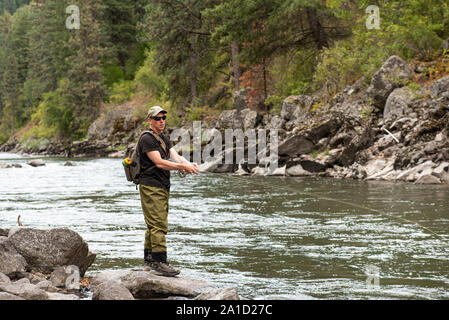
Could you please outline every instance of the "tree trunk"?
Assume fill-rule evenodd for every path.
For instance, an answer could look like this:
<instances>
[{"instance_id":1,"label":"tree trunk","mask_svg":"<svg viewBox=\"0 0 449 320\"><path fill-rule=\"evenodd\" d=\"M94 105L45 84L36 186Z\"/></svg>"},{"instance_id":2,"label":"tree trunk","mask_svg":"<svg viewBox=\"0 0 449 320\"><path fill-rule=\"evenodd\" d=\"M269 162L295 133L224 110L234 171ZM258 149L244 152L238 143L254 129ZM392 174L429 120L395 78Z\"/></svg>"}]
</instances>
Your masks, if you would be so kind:
<instances>
[{"instance_id":1,"label":"tree trunk","mask_svg":"<svg viewBox=\"0 0 449 320\"><path fill-rule=\"evenodd\" d=\"M320 50L324 47L328 47L327 38L327 37L322 27L318 17L317 14L317 9L308 7L306 10L309 27L311 31L318 50Z\"/></svg>"},{"instance_id":2,"label":"tree trunk","mask_svg":"<svg viewBox=\"0 0 449 320\"><path fill-rule=\"evenodd\" d=\"M194 107L196 105L197 89L197 68L198 58L196 50L195 35L192 33L190 33L190 45L191 49L190 62L191 66L190 67L190 75L191 97L191 103Z\"/></svg>"},{"instance_id":3,"label":"tree trunk","mask_svg":"<svg viewBox=\"0 0 449 320\"><path fill-rule=\"evenodd\" d=\"M239 91L240 87L240 78L241 74L238 57L239 55L239 46L237 41L233 40L231 46L232 63L233 67L234 83L234 89L235 91Z\"/></svg>"}]
</instances>

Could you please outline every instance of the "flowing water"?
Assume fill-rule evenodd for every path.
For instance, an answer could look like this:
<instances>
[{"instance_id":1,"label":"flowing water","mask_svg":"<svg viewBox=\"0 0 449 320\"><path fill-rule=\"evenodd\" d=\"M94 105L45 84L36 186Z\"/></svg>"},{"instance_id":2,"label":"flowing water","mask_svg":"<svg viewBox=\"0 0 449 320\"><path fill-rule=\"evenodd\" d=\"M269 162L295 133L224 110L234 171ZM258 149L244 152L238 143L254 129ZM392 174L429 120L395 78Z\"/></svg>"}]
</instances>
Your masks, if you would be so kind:
<instances>
[{"instance_id":1,"label":"flowing water","mask_svg":"<svg viewBox=\"0 0 449 320\"><path fill-rule=\"evenodd\" d=\"M169 230L167 237L169 262L182 270L182 276L206 280L220 287L237 287L242 299L449 299L449 185L424 186L402 183L369 182L320 178L264 177L238 177L222 174L202 174L182 179L172 173L172 188L170 197ZM85 276L91 276L103 270L140 268L143 263L143 240L145 228L138 192L125 178L120 159L70 159L75 166L63 166L68 159L45 157L46 167L32 167L26 164L29 158L0 152L0 163L21 163L23 168L0 168L0 229L16 226L19 213L23 225L38 228L69 228L79 233L98 257Z\"/></svg>"}]
</instances>

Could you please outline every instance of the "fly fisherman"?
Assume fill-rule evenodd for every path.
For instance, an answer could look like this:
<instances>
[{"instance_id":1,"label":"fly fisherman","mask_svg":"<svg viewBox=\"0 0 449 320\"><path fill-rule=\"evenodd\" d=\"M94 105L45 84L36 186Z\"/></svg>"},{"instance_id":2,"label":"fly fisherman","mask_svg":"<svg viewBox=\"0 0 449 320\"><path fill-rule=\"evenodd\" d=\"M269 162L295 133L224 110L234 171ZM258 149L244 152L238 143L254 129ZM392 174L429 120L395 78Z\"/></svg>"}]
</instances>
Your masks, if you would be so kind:
<instances>
[{"instance_id":1,"label":"fly fisherman","mask_svg":"<svg viewBox=\"0 0 449 320\"><path fill-rule=\"evenodd\" d=\"M166 236L168 229L168 208L170 185L170 170L182 170L188 173L193 173L198 174L198 167L196 163L191 163L177 153L173 148L168 137L162 133L165 127L165 123L167 111L159 106L154 106L149 109L147 119L152 133L143 135L138 146L140 155L141 171L145 173L140 177L140 197L145 221L147 228L145 236L144 251L144 271L154 270L159 275L172 277L177 275L181 272L168 264L167 257ZM155 165L154 169L145 172L143 171Z\"/></svg>"}]
</instances>

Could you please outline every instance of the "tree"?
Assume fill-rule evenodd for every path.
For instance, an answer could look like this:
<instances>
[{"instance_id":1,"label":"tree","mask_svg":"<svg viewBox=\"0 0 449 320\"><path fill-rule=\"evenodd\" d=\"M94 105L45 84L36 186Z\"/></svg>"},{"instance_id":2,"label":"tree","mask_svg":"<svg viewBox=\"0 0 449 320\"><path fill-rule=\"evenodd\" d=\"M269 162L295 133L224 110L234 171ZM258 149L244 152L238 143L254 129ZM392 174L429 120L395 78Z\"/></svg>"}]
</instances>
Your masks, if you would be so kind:
<instances>
[{"instance_id":1,"label":"tree","mask_svg":"<svg viewBox=\"0 0 449 320\"><path fill-rule=\"evenodd\" d=\"M72 125L73 133L75 137L83 137L87 132L88 126L95 120L99 113L101 108L104 95L104 80L102 72L102 59L105 53L104 42L104 33L101 28L100 23L104 8L101 3L87 0L78 0L81 16L79 29L71 30L71 36L69 42L69 46L73 55L70 62L71 68L68 72L67 80L64 86L64 93L69 105L73 109L74 121Z\"/></svg>"},{"instance_id":2,"label":"tree","mask_svg":"<svg viewBox=\"0 0 449 320\"><path fill-rule=\"evenodd\" d=\"M149 41L153 41L158 54L156 59L157 69L167 77L170 89L169 94L173 100L180 99L188 99L191 105L196 106L199 92L206 89L200 87L199 79L210 58L210 32L204 29L202 10L209 5L211 1L185 0L161 0L159 1L151 1L146 8L146 14L142 28Z\"/></svg>"},{"instance_id":3,"label":"tree","mask_svg":"<svg viewBox=\"0 0 449 320\"><path fill-rule=\"evenodd\" d=\"M19 93L20 82L19 77L19 68L17 60L15 56L12 52L9 52L6 67L3 75L2 84L3 89L4 93L4 98L3 96L5 106L11 108L11 137L14 137L15 131L15 106L17 103L17 97Z\"/></svg>"}]
</instances>

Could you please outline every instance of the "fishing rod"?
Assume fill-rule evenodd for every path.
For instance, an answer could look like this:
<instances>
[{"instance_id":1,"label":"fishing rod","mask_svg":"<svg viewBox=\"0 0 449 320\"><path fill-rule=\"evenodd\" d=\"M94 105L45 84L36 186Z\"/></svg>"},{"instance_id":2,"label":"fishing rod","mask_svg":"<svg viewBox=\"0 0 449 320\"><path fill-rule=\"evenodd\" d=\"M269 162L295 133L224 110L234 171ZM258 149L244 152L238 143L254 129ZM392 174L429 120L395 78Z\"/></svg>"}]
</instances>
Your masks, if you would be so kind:
<instances>
[{"instance_id":1,"label":"fishing rod","mask_svg":"<svg viewBox=\"0 0 449 320\"><path fill-rule=\"evenodd\" d=\"M226 177L230 177L234 178L239 179L247 183L256 185L269 187L271 188L282 189L295 192L295 193L315 198L319 200L333 201L338 203L348 205L357 208L370 211L378 214L384 217L397 219L403 222L414 224L419 227L436 236L441 239L445 240L449 240L446 235L441 235L426 227L415 221L410 220L405 218L396 216L388 215L376 209L371 208L361 205L356 204L346 201L318 195L300 191L287 186L274 186L270 184L262 182L258 182L252 181L237 175L225 175ZM217 176L223 178L223 174L207 171L199 171L199 173L205 174L209 174Z\"/></svg>"}]
</instances>

